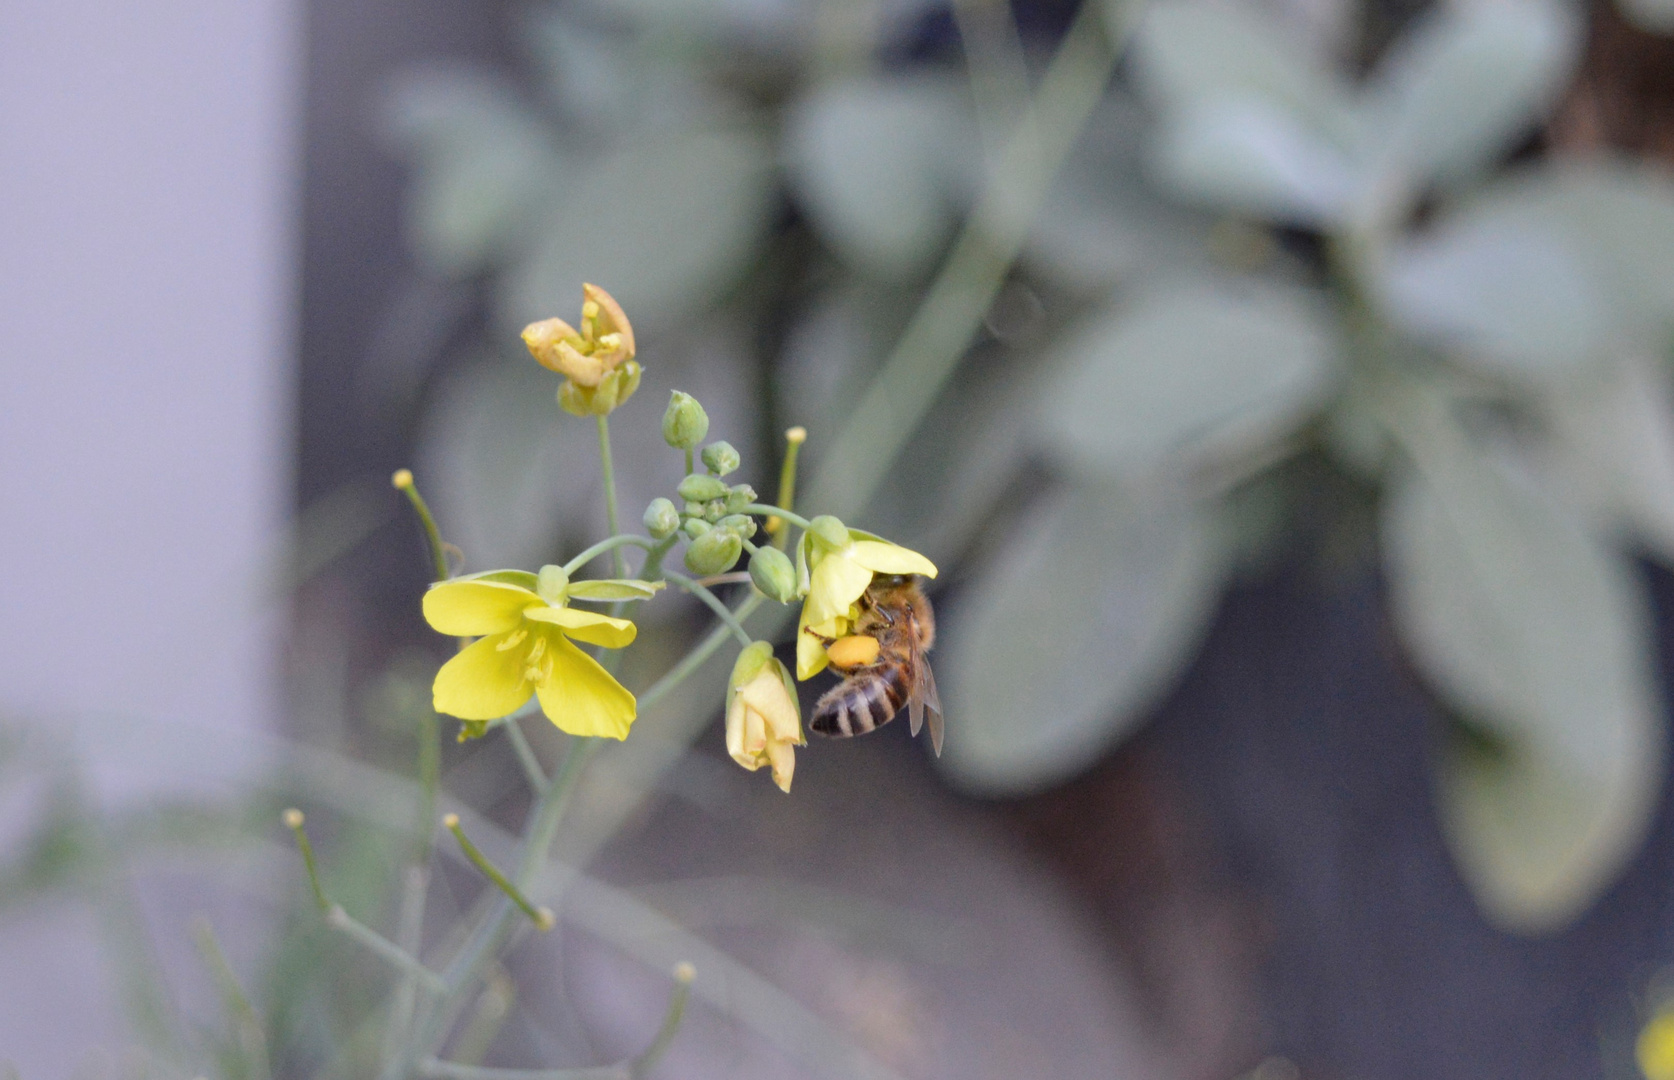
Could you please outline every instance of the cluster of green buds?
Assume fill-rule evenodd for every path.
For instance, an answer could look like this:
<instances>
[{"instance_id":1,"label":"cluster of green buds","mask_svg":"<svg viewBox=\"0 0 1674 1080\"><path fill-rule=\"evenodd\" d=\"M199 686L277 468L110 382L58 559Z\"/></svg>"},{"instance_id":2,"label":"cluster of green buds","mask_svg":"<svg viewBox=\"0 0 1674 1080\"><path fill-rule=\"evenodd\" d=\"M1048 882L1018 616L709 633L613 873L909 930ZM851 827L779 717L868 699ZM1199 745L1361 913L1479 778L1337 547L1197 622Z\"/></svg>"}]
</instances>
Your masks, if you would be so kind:
<instances>
[{"instance_id":1,"label":"cluster of green buds","mask_svg":"<svg viewBox=\"0 0 1674 1080\"><path fill-rule=\"evenodd\" d=\"M791 603L797 596L796 574L788 555L771 545L753 543L759 528L749 509L757 503L757 492L747 483L729 484L725 478L740 468L740 455L730 443L720 440L704 445L698 456L703 471L692 471L692 453L708 434L709 420L699 401L677 390L672 396L662 422L663 437L670 447L687 452L688 472L676 488L679 505L667 498L654 499L647 508L642 522L654 540L664 541L678 531L688 539L683 562L690 571L706 577L728 573L747 550L750 554L749 570L752 581L765 595L781 603Z\"/></svg>"}]
</instances>

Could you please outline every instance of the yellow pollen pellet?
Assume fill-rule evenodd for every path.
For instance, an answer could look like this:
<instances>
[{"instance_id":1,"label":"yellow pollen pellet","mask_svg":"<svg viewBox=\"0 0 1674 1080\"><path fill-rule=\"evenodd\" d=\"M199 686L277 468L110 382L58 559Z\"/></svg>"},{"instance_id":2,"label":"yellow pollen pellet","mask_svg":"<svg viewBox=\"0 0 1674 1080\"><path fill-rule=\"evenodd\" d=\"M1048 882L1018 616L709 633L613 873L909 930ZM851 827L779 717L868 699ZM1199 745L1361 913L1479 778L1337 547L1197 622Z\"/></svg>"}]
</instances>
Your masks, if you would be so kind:
<instances>
[{"instance_id":1,"label":"yellow pollen pellet","mask_svg":"<svg viewBox=\"0 0 1674 1080\"><path fill-rule=\"evenodd\" d=\"M880 645L877 639L869 635L852 635L838 640L828 647L827 654L832 664L841 668L861 667L873 663L879 655Z\"/></svg>"},{"instance_id":2,"label":"yellow pollen pellet","mask_svg":"<svg viewBox=\"0 0 1674 1080\"><path fill-rule=\"evenodd\" d=\"M506 639L496 646L497 651L506 651L515 647L521 643L527 636L528 632L526 628L520 628L507 637Z\"/></svg>"}]
</instances>

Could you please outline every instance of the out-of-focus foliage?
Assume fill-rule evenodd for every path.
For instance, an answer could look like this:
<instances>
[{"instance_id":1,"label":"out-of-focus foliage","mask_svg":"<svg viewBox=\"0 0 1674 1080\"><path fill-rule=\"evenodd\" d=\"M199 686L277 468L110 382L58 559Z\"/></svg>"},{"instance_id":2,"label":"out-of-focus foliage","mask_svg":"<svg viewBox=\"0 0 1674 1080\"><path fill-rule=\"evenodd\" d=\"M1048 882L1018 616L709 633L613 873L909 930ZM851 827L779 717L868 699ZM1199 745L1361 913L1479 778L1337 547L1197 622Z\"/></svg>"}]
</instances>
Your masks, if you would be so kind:
<instances>
[{"instance_id":1,"label":"out-of-focus foliage","mask_svg":"<svg viewBox=\"0 0 1674 1080\"><path fill-rule=\"evenodd\" d=\"M1545 154L1537 137L1574 71L1585 28L1575 7L1553 0L1465 1L1429 11L1359 81L1248 3L1152 3L1138 26L1125 79L1108 88L1046 198L987 329L882 493L876 515L945 565L969 554L938 657L949 716L946 768L959 783L987 793L1023 793L1064 779L1129 732L1190 658L1226 582L1309 495L1291 461L1324 460L1376 502L1395 625L1415 665L1453 720L1438 753L1438 810L1464 875L1496 923L1538 932L1582 911L1636 847L1664 772L1664 699L1651 673L1650 622L1633 553L1674 557L1674 435L1667 370L1674 317L1674 185L1636 164ZM527 95L479 74L415 78L395 97L394 127L414 164L409 230L423 263L440 275L484 277L501 329L547 313L589 279L607 285L636 315L650 379L761 389L775 419L807 424L815 460L915 307L987 182L999 140L1027 117L1028 80L1048 42L1023 41L975 0L956 9L959 37L925 49L923 7L886 4L860 19L837 5L593 2L536 8L523 33L538 85ZM535 456L569 454L590 435L578 424L553 437L551 405L499 359L481 359L435 400L428 428L442 512L467 539L519 505L527 528L483 562L537 563L585 492L530 491ZM1668 18L1655 0L1625 4L1649 25ZM1051 484L1020 501L1017 479L1045 472ZM880 63L916 50L926 61Z\"/></svg>"}]
</instances>

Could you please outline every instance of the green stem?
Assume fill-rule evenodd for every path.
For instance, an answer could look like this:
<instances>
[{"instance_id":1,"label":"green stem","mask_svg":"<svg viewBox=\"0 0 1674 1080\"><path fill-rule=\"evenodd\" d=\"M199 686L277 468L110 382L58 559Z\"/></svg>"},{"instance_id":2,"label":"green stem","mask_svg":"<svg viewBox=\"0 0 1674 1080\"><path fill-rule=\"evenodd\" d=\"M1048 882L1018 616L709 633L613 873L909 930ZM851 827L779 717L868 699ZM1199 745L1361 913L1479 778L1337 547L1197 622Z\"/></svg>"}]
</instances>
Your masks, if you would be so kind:
<instances>
[{"instance_id":1,"label":"green stem","mask_svg":"<svg viewBox=\"0 0 1674 1080\"><path fill-rule=\"evenodd\" d=\"M526 736L516 719L506 721L504 725L506 732L533 791L538 792L545 790L548 779Z\"/></svg>"},{"instance_id":2,"label":"green stem","mask_svg":"<svg viewBox=\"0 0 1674 1080\"><path fill-rule=\"evenodd\" d=\"M598 414L597 421L599 447L605 494L608 527L613 536L621 533L618 517L617 495L609 433L608 416ZM619 547L612 549L614 574L618 578L626 577L626 564Z\"/></svg>"},{"instance_id":3,"label":"green stem","mask_svg":"<svg viewBox=\"0 0 1674 1080\"><path fill-rule=\"evenodd\" d=\"M801 516L783 508L769 504L753 503L744 507L741 513L759 515L766 515L782 518L802 529L806 530L811 528L810 522Z\"/></svg>"},{"instance_id":4,"label":"green stem","mask_svg":"<svg viewBox=\"0 0 1674 1080\"><path fill-rule=\"evenodd\" d=\"M676 967L673 974L674 984L663 1023L652 1041L643 1052L628 1063L628 1075L635 1080L645 1077L665 1055L680 1026L689 997L695 971L690 963L682 963Z\"/></svg>"},{"instance_id":5,"label":"green stem","mask_svg":"<svg viewBox=\"0 0 1674 1080\"><path fill-rule=\"evenodd\" d=\"M730 609L708 588L695 580L674 572L664 571L666 578L687 592L697 597L711 609L727 628L729 628L746 647L754 642Z\"/></svg>"},{"instance_id":6,"label":"green stem","mask_svg":"<svg viewBox=\"0 0 1674 1080\"><path fill-rule=\"evenodd\" d=\"M412 978L425 988L437 993L443 992L447 988L441 977L426 967L416 958L376 932L353 918L340 905L332 904L326 914L326 921L331 927L340 931Z\"/></svg>"},{"instance_id":7,"label":"green stem","mask_svg":"<svg viewBox=\"0 0 1674 1080\"><path fill-rule=\"evenodd\" d=\"M691 475L695 468L694 452L692 448L686 448L684 451L684 462L685 470L683 476L687 476Z\"/></svg>"},{"instance_id":8,"label":"green stem","mask_svg":"<svg viewBox=\"0 0 1674 1080\"><path fill-rule=\"evenodd\" d=\"M655 545L649 538L635 534L617 534L599 542L586 549L563 566L566 575L572 575L583 566L597 556L608 551L617 552L615 571L617 578L625 577L626 571L618 550L625 546L637 546L651 551ZM614 531L615 511L611 509L610 514L612 527Z\"/></svg>"},{"instance_id":9,"label":"green stem","mask_svg":"<svg viewBox=\"0 0 1674 1080\"><path fill-rule=\"evenodd\" d=\"M815 503L840 516L856 512L869 500L961 360L1026 240L1029 227L1060 165L1068 154L1113 73L1121 42L1106 38L1104 5L1096 0L1083 0L1072 26L1041 80L1031 113L1015 130L978 204L916 314L824 459L814 485ZM1113 36L1126 37L1137 20L1138 0L1128 0Z\"/></svg>"},{"instance_id":10,"label":"green stem","mask_svg":"<svg viewBox=\"0 0 1674 1080\"><path fill-rule=\"evenodd\" d=\"M416 860L419 865L427 864L432 849L440 767L440 719L427 702L418 709L418 776L420 788L420 803L418 813L418 834L421 838Z\"/></svg>"},{"instance_id":11,"label":"green stem","mask_svg":"<svg viewBox=\"0 0 1674 1080\"><path fill-rule=\"evenodd\" d=\"M422 948L422 930L430 875L424 862L407 867L404 875L402 896L398 912L396 944L405 951L416 956ZM396 1059L410 1036L418 995L418 980L410 975L403 979L396 991L385 1036L383 1060L387 1062ZM426 819L425 844L428 853L433 828L428 827L432 817Z\"/></svg>"},{"instance_id":12,"label":"green stem","mask_svg":"<svg viewBox=\"0 0 1674 1080\"><path fill-rule=\"evenodd\" d=\"M322 886L313 849L305 830L305 818L301 811L291 807L281 814L283 823L293 831L300 852L304 861L314 897L318 906L322 912L329 913L333 906L327 898Z\"/></svg>"},{"instance_id":13,"label":"green stem","mask_svg":"<svg viewBox=\"0 0 1674 1080\"><path fill-rule=\"evenodd\" d=\"M555 924L555 916L549 908L537 908L469 839L464 833L457 815L449 813L444 819L444 826L452 832L465 856L541 930L550 930Z\"/></svg>"},{"instance_id":14,"label":"green stem","mask_svg":"<svg viewBox=\"0 0 1674 1080\"><path fill-rule=\"evenodd\" d=\"M249 1075L259 1080L265 1080L270 1074L265 1036L261 1019L239 982L218 941L208 919L200 915L193 919L193 936L206 965L210 970L230 1018L241 1057Z\"/></svg>"},{"instance_id":15,"label":"green stem","mask_svg":"<svg viewBox=\"0 0 1674 1080\"><path fill-rule=\"evenodd\" d=\"M418 491L409 470L403 469L394 474L393 484L405 494L422 522L432 557L435 574L434 580L438 582L448 580L449 575L444 545L434 518L426 502Z\"/></svg>"},{"instance_id":16,"label":"green stem","mask_svg":"<svg viewBox=\"0 0 1674 1080\"><path fill-rule=\"evenodd\" d=\"M787 509L794 506L800 448L806 440L807 433L805 428L799 426L788 429L785 434L786 448L781 467L777 500L779 505ZM781 551L788 547L789 529L784 518L773 516L764 524Z\"/></svg>"},{"instance_id":17,"label":"green stem","mask_svg":"<svg viewBox=\"0 0 1674 1080\"><path fill-rule=\"evenodd\" d=\"M723 624L715 627L705 639L651 686L637 696L640 711L647 710L677 687L708 660L733 632L731 626ZM751 595L732 610L733 620L740 624L767 599L766 595L752 589Z\"/></svg>"}]
</instances>

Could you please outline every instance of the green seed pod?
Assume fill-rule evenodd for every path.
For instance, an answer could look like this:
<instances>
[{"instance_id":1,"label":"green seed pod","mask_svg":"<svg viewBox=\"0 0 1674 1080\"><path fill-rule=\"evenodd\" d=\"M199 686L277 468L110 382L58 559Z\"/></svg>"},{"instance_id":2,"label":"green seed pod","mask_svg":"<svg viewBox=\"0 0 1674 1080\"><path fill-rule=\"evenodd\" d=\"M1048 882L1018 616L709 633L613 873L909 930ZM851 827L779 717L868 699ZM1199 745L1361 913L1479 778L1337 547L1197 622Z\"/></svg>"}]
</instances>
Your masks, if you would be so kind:
<instances>
[{"instance_id":1,"label":"green seed pod","mask_svg":"<svg viewBox=\"0 0 1674 1080\"><path fill-rule=\"evenodd\" d=\"M719 519L716 523L717 527L731 530L746 539L752 538L756 533L757 525L755 521L747 515L737 514L730 514Z\"/></svg>"},{"instance_id":2,"label":"green seed pod","mask_svg":"<svg viewBox=\"0 0 1674 1080\"><path fill-rule=\"evenodd\" d=\"M728 512L734 514L741 513L746 506L756 502L758 496L752 486L745 484L739 484L732 487L726 498L726 505Z\"/></svg>"},{"instance_id":3,"label":"green seed pod","mask_svg":"<svg viewBox=\"0 0 1674 1080\"><path fill-rule=\"evenodd\" d=\"M679 495L687 501L706 502L716 499L724 499L728 492L728 486L715 477L694 472L683 479L677 489Z\"/></svg>"},{"instance_id":4,"label":"green seed pod","mask_svg":"<svg viewBox=\"0 0 1674 1080\"><path fill-rule=\"evenodd\" d=\"M783 552L771 546L758 547L752 556L749 565L749 573L756 588L775 601L785 604L792 603L796 598L796 572L788 556Z\"/></svg>"},{"instance_id":5,"label":"green seed pod","mask_svg":"<svg viewBox=\"0 0 1674 1080\"><path fill-rule=\"evenodd\" d=\"M694 449L707 435L709 423L706 413L698 401L686 393L674 390L662 421L662 433L666 443L672 448L686 450Z\"/></svg>"},{"instance_id":6,"label":"green seed pod","mask_svg":"<svg viewBox=\"0 0 1674 1080\"><path fill-rule=\"evenodd\" d=\"M730 443L723 441L718 441L705 446L701 453L702 463L716 476L724 476L736 470L740 464L740 456Z\"/></svg>"},{"instance_id":7,"label":"green seed pod","mask_svg":"<svg viewBox=\"0 0 1674 1080\"><path fill-rule=\"evenodd\" d=\"M651 501L644 513L642 521L649 534L656 540L664 539L673 533L680 525L680 516L670 500L660 497Z\"/></svg>"},{"instance_id":8,"label":"green seed pod","mask_svg":"<svg viewBox=\"0 0 1674 1080\"><path fill-rule=\"evenodd\" d=\"M737 562L742 550L742 541L737 534L729 530L713 529L693 541L686 549L684 556L685 565L695 574L710 575L725 573Z\"/></svg>"},{"instance_id":9,"label":"green seed pod","mask_svg":"<svg viewBox=\"0 0 1674 1080\"><path fill-rule=\"evenodd\" d=\"M553 605L562 603L566 595L569 581L568 575L562 567L551 564L543 565L537 575L536 593Z\"/></svg>"},{"instance_id":10,"label":"green seed pod","mask_svg":"<svg viewBox=\"0 0 1674 1080\"><path fill-rule=\"evenodd\" d=\"M837 518L830 515L821 515L811 520L809 532L818 542L833 550L842 550L847 548L850 542L849 529Z\"/></svg>"},{"instance_id":11,"label":"green seed pod","mask_svg":"<svg viewBox=\"0 0 1674 1080\"><path fill-rule=\"evenodd\" d=\"M711 524L699 518L688 518L682 523L681 530L688 538L694 541L709 533L713 528Z\"/></svg>"}]
</instances>

